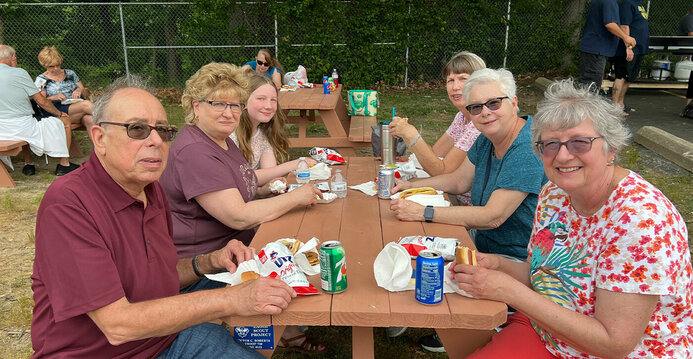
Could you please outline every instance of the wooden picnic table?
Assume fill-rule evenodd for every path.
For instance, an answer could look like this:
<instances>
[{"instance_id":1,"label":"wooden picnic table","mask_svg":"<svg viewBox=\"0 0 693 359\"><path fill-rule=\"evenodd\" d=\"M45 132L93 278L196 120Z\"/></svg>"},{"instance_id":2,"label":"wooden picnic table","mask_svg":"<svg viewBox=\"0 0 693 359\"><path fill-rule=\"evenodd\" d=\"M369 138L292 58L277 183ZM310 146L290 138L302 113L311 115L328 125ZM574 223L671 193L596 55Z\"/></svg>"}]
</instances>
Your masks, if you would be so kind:
<instances>
[{"instance_id":1,"label":"wooden picnic table","mask_svg":"<svg viewBox=\"0 0 693 359\"><path fill-rule=\"evenodd\" d=\"M288 139L291 147L326 147L335 148L344 157L355 156L354 148L370 146L370 142L354 142L349 139L350 121L346 106L341 95L342 85L338 86L336 90L324 95L322 85L317 85L312 88L299 88L294 91L280 91L278 98L281 109L288 113L291 109L299 111L299 115L289 116L289 123L298 124L299 130L298 137ZM329 137L307 137L306 130L308 124L323 122L329 134Z\"/></svg>"},{"instance_id":2,"label":"wooden picnic table","mask_svg":"<svg viewBox=\"0 0 693 359\"><path fill-rule=\"evenodd\" d=\"M324 294L295 298L286 310L275 316L232 317L225 320L232 326L262 326L275 325L275 346L286 325L329 326L353 326L352 336L353 358L374 358L373 327L405 326L410 327L435 328L451 358L461 358L489 341L494 329L506 321L507 306L499 302L472 299L456 294L446 294L442 303L431 306L420 304L415 300L413 291L391 293L377 286L373 272L373 262L385 244L407 235L423 235L459 238L463 245L474 247L465 229L459 226L432 223L399 221L389 209L389 200L383 200L349 188L345 199L334 199L333 203L297 208L277 219L261 225L250 245L258 250L267 243L282 238L296 238L304 242L315 236L321 241L340 240L346 250L348 289L339 294ZM341 168L350 186L373 180L376 176L379 161L371 157L352 157L347 159L347 164L333 167ZM320 275L315 275L307 278L316 288L320 289ZM268 358L272 351L262 351Z\"/></svg>"}]
</instances>

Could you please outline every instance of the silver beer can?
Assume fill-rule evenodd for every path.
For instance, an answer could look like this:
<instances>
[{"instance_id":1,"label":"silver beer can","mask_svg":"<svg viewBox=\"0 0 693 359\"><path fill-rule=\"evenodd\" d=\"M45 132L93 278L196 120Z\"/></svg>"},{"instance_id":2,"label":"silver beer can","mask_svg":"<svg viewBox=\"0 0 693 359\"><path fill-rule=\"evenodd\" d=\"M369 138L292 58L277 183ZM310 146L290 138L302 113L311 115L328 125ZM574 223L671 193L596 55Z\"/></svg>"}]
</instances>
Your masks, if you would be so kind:
<instances>
[{"instance_id":1,"label":"silver beer can","mask_svg":"<svg viewBox=\"0 0 693 359\"><path fill-rule=\"evenodd\" d=\"M382 199L389 199L392 194L392 189L395 185L395 172L394 168L389 168L385 166L381 166L378 175L378 197Z\"/></svg>"}]
</instances>

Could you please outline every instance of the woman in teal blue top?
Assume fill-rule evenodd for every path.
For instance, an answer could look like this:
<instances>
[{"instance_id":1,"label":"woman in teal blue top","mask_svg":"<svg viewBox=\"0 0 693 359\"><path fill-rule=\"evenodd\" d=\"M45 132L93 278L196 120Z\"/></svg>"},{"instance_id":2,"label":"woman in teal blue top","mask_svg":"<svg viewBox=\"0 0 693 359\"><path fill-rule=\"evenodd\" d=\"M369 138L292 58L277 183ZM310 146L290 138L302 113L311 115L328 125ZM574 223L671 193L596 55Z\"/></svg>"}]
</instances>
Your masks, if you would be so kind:
<instances>
[{"instance_id":1,"label":"woman in teal blue top","mask_svg":"<svg viewBox=\"0 0 693 359\"><path fill-rule=\"evenodd\" d=\"M266 49L260 49L256 57L256 60L250 61L246 63L241 68L246 71L253 70L258 74L270 78L278 89L282 87L282 78L283 68L277 59L273 57L270 51Z\"/></svg>"},{"instance_id":2,"label":"woman in teal blue top","mask_svg":"<svg viewBox=\"0 0 693 359\"><path fill-rule=\"evenodd\" d=\"M530 132L532 116L522 117L517 116L518 105L515 82L511 73L503 69L482 69L474 72L464 85L463 93L472 121L481 133L469 151L466 159L454 172L415 181L396 181L394 192L414 187L429 186L448 193L459 194L471 190L472 206L438 207L425 207L409 200L392 200L391 209L401 221L430 221L460 225L477 230L474 240L478 250L482 252L500 254L524 261L527 256L527 247L531 232L533 217L541 187L547 181L541 161L533 151Z\"/></svg>"}]
</instances>

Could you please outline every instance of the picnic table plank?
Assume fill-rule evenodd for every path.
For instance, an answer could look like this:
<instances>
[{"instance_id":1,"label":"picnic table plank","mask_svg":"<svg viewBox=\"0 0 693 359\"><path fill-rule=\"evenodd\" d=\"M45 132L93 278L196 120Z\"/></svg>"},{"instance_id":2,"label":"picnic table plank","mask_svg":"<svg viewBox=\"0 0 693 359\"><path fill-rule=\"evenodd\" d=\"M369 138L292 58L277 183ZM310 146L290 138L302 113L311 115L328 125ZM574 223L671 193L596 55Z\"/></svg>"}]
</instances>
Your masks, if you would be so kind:
<instances>
[{"instance_id":1,"label":"picnic table plank","mask_svg":"<svg viewBox=\"0 0 693 359\"><path fill-rule=\"evenodd\" d=\"M389 307L387 291L378 288L373 275L373 261L382 248L380 224L380 217L377 197L369 196L355 190L348 190L342 218L342 225L340 229L340 237L346 251L348 288L344 293L333 295L332 320L332 325L344 325L362 327L382 326L389 320ZM372 162L372 158L349 157L348 162L347 183L353 185L362 183L373 179L375 175L374 167L362 164Z\"/></svg>"},{"instance_id":2,"label":"picnic table plank","mask_svg":"<svg viewBox=\"0 0 693 359\"><path fill-rule=\"evenodd\" d=\"M405 291L401 292L393 292L389 294L391 311L390 326L400 326L423 327L427 328L434 327L448 327L451 325L450 320L450 312L445 297L442 303L435 305L423 305L416 300L414 291ZM399 240L401 237L417 235L425 235L422 222L414 222L400 221L389 208L391 200L380 200L381 219L383 228L383 241L385 243ZM412 260L412 266L415 270L415 260Z\"/></svg>"}]
</instances>

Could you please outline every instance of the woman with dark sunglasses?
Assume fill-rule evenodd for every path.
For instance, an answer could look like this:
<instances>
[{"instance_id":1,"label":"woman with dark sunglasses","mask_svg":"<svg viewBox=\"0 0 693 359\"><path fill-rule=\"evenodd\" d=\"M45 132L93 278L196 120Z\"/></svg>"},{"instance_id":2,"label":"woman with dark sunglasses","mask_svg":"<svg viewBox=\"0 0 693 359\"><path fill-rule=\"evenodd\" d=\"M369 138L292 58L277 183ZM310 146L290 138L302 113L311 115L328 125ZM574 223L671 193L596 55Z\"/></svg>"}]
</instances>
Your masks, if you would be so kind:
<instances>
[{"instance_id":1,"label":"woman with dark sunglasses","mask_svg":"<svg viewBox=\"0 0 693 359\"><path fill-rule=\"evenodd\" d=\"M414 181L396 181L395 192L414 187L429 186L448 193L457 194L471 190L472 205L440 208L427 208L409 200L393 200L390 207L401 221L430 221L459 225L476 230L473 236L477 248L480 252L503 254L519 260L524 260L538 194L546 179L540 159L532 151L530 132L531 116L519 117L515 83L512 74L507 70L482 69L474 72L466 82L462 91L471 120L481 134L469 150L463 163L453 172Z\"/></svg>"},{"instance_id":2,"label":"woman with dark sunglasses","mask_svg":"<svg viewBox=\"0 0 693 359\"><path fill-rule=\"evenodd\" d=\"M280 62L276 59L268 49L260 49L257 54L256 60L250 61L244 64L241 68L245 71L253 70L258 74L272 79L274 84L277 89L281 88L282 84L282 74L284 71L283 67Z\"/></svg>"},{"instance_id":3,"label":"woman with dark sunglasses","mask_svg":"<svg viewBox=\"0 0 693 359\"><path fill-rule=\"evenodd\" d=\"M518 310L510 317L507 326L485 347L472 354L469 358L487 358L510 357L517 358L594 357L643 358L648 357L691 358L693 345L690 336L693 331L693 281L687 229L683 218L664 194L637 174L617 165L614 158L627 144L630 134L624 122L621 108L585 88L576 88L570 79L551 84L540 104L531 131L537 153L541 158L549 180L540 193L526 262L516 263L494 255L477 254L478 266L456 265L452 272L461 289L478 298L502 301Z\"/></svg>"}]
</instances>

